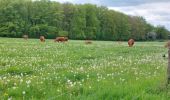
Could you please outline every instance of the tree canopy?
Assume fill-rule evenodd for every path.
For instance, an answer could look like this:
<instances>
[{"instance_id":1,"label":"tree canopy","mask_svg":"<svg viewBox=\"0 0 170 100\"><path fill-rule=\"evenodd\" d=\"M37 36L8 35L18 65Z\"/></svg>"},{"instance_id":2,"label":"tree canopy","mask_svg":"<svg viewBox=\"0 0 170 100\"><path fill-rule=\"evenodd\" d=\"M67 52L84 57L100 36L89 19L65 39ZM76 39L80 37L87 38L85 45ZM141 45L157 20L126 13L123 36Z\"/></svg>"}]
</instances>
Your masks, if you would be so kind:
<instances>
[{"instance_id":1,"label":"tree canopy","mask_svg":"<svg viewBox=\"0 0 170 100\"><path fill-rule=\"evenodd\" d=\"M21 37L25 34L33 38L37 38L43 34L46 38L54 38L57 36L67 35L71 39L85 39L108 40L127 40L130 38L137 40L148 40L148 32L155 32L158 39L167 39L169 32L164 26L159 26L155 27L147 22L143 17L137 16L130 16L117 11L111 10L106 7L89 4L79 5L74 5L70 3L66 3L62 4L57 2L46 0L33 1L31 0L0 0L0 37Z\"/></svg>"}]
</instances>

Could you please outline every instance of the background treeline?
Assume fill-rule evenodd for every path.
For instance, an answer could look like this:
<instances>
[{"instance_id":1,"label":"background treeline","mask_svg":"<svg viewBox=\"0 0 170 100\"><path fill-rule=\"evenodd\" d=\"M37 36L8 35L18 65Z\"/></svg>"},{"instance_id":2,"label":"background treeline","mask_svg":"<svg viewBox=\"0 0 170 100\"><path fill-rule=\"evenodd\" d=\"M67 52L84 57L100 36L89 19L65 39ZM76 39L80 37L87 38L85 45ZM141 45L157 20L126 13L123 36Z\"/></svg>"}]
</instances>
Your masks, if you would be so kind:
<instances>
[{"instance_id":1,"label":"background treeline","mask_svg":"<svg viewBox=\"0 0 170 100\"><path fill-rule=\"evenodd\" d=\"M90 4L79 5L75 5L68 3L61 4L57 2L54 2L47 0L34 1L30 0L0 0L0 37L21 37L25 34L29 35L29 37L33 38L37 38L41 35L43 35L47 38L54 38L57 36L62 36L66 35L71 39L85 39L108 40L128 40L129 38L133 38L136 40L160 39L167 39L169 32L164 26L159 26L155 27L147 22L144 18L136 16L129 16L119 12L113 10L109 10L108 8L102 6L98 6Z\"/></svg>"}]
</instances>

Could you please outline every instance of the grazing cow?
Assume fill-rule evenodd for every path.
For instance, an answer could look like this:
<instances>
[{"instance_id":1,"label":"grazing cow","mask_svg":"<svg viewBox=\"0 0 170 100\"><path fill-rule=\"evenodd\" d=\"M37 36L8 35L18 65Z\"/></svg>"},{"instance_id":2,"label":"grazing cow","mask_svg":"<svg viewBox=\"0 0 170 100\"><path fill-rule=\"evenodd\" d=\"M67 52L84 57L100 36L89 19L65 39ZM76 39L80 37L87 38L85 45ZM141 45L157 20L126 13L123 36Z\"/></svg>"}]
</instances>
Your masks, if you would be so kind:
<instances>
[{"instance_id":1,"label":"grazing cow","mask_svg":"<svg viewBox=\"0 0 170 100\"><path fill-rule=\"evenodd\" d=\"M133 39L129 39L128 43L129 47L132 47L133 46L135 41Z\"/></svg>"},{"instance_id":2,"label":"grazing cow","mask_svg":"<svg viewBox=\"0 0 170 100\"><path fill-rule=\"evenodd\" d=\"M118 44L122 44L122 41L118 41Z\"/></svg>"},{"instance_id":3,"label":"grazing cow","mask_svg":"<svg viewBox=\"0 0 170 100\"><path fill-rule=\"evenodd\" d=\"M23 37L26 41L28 39L28 35L23 35Z\"/></svg>"},{"instance_id":4,"label":"grazing cow","mask_svg":"<svg viewBox=\"0 0 170 100\"><path fill-rule=\"evenodd\" d=\"M55 37L57 38L53 41L56 42L64 42L68 41L68 37Z\"/></svg>"},{"instance_id":5,"label":"grazing cow","mask_svg":"<svg viewBox=\"0 0 170 100\"><path fill-rule=\"evenodd\" d=\"M90 40L85 40L85 44L92 44L92 41Z\"/></svg>"},{"instance_id":6,"label":"grazing cow","mask_svg":"<svg viewBox=\"0 0 170 100\"><path fill-rule=\"evenodd\" d=\"M165 48L170 48L170 41L169 41L165 44Z\"/></svg>"},{"instance_id":7,"label":"grazing cow","mask_svg":"<svg viewBox=\"0 0 170 100\"><path fill-rule=\"evenodd\" d=\"M117 40L118 44L122 44L122 43L121 39L118 39L118 42Z\"/></svg>"},{"instance_id":8,"label":"grazing cow","mask_svg":"<svg viewBox=\"0 0 170 100\"><path fill-rule=\"evenodd\" d=\"M45 42L45 37L44 36L40 36L40 40L41 42Z\"/></svg>"}]
</instances>

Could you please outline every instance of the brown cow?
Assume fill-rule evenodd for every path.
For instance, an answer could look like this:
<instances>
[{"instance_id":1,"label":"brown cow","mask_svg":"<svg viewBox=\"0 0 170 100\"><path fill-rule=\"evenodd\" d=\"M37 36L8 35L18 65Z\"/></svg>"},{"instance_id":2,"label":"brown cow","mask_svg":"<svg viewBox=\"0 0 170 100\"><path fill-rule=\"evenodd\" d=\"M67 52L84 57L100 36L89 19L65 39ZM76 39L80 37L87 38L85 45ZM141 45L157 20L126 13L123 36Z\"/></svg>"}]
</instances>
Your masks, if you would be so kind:
<instances>
[{"instance_id":1,"label":"brown cow","mask_svg":"<svg viewBox=\"0 0 170 100\"><path fill-rule=\"evenodd\" d=\"M119 43L117 44L122 44L122 42L120 38L117 42Z\"/></svg>"},{"instance_id":2,"label":"brown cow","mask_svg":"<svg viewBox=\"0 0 170 100\"><path fill-rule=\"evenodd\" d=\"M63 42L68 41L68 37L55 37L57 38L53 41L56 42Z\"/></svg>"},{"instance_id":3,"label":"brown cow","mask_svg":"<svg viewBox=\"0 0 170 100\"><path fill-rule=\"evenodd\" d=\"M44 36L40 36L40 40L41 42L45 42L45 37Z\"/></svg>"},{"instance_id":4,"label":"brown cow","mask_svg":"<svg viewBox=\"0 0 170 100\"><path fill-rule=\"evenodd\" d=\"M85 40L85 44L92 44L92 41L90 40Z\"/></svg>"},{"instance_id":5,"label":"brown cow","mask_svg":"<svg viewBox=\"0 0 170 100\"><path fill-rule=\"evenodd\" d=\"M128 43L129 47L132 47L133 46L135 41L133 39L129 39Z\"/></svg>"},{"instance_id":6,"label":"brown cow","mask_svg":"<svg viewBox=\"0 0 170 100\"><path fill-rule=\"evenodd\" d=\"M165 48L170 48L170 41L169 41L165 44Z\"/></svg>"},{"instance_id":7,"label":"brown cow","mask_svg":"<svg viewBox=\"0 0 170 100\"><path fill-rule=\"evenodd\" d=\"M28 39L28 35L24 35L22 36L26 41Z\"/></svg>"}]
</instances>

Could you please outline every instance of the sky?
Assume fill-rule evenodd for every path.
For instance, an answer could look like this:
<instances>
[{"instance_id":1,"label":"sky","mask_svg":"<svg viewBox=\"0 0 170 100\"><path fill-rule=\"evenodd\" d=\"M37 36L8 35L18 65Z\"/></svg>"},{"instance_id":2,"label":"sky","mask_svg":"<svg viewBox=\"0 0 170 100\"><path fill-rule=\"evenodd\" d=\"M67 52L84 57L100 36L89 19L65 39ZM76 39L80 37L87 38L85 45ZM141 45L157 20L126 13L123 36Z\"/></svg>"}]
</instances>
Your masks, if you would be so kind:
<instances>
[{"instance_id":1,"label":"sky","mask_svg":"<svg viewBox=\"0 0 170 100\"><path fill-rule=\"evenodd\" d=\"M169 31L170 29L170 0L52 0L50 1L55 1L63 3L65 2L69 2L75 4L83 4L88 3L95 4L101 6L101 5L104 6L108 7L110 9L125 13L125 14L137 16L141 16L145 18L147 22L148 22L155 26L160 25L164 25Z\"/></svg>"}]
</instances>

